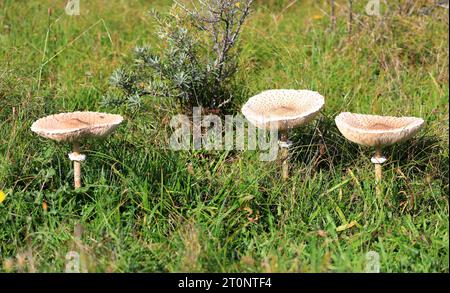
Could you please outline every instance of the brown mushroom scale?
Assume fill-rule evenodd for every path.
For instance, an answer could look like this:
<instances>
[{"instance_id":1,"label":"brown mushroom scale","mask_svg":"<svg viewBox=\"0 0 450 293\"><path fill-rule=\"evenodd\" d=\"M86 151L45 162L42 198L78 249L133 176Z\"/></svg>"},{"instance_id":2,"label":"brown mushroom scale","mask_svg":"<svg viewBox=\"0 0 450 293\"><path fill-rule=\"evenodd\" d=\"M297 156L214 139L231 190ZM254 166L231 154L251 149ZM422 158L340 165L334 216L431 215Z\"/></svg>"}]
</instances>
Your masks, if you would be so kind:
<instances>
[{"instance_id":1,"label":"brown mushroom scale","mask_svg":"<svg viewBox=\"0 0 450 293\"><path fill-rule=\"evenodd\" d=\"M387 125L382 123L375 123L377 124L369 125L363 125L362 127L363 129L372 130L388 130L392 128Z\"/></svg>"},{"instance_id":2,"label":"brown mushroom scale","mask_svg":"<svg viewBox=\"0 0 450 293\"><path fill-rule=\"evenodd\" d=\"M295 108L286 106L281 106L278 108L274 108L271 113L271 117L276 118L289 117L293 117L297 113Z\"/></svg>"}]
</instances>

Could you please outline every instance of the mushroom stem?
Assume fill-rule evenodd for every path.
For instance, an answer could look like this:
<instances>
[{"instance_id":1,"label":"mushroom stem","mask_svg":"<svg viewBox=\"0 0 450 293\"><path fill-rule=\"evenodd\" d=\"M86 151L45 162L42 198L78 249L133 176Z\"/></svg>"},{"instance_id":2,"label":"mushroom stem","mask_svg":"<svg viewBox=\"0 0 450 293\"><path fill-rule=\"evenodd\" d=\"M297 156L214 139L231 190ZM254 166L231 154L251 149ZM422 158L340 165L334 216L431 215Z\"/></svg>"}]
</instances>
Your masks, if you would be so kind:
<instances>
[{"instance_id":1,"label":"mushroom stem","mask_svg":"<svg viewBox=\"0 0 450 293\"><path fill-rule=\"evenodd\" d=\"M81 186L81 164L79 160L74 160L74 183L75 189L80 188ZM80 154L80 147L79 142L74 142L73 145L73 153L71 153L75 156L79 156Z\"/></svg>"},{"instance_id":2,"label":"mushroom stem","mask_svg":"<svg viewBox=\"0 0 450 293\"><path fill-rule=\"evenodd\" d=\"M280 144L279 142L280 148L280 158L282 173L282 179L286 181L289 177L289 150L288 131L286 130L281 130L280 133Z\"/></svg>"},{"instance_id":3,"label":"mushroom stem","mask_svg":"<svg viewBox=\"0 0 450 293\"><path fill-rule=\"evenodd\" d=\"M382 167L381 165L384 161L384 159L382 155L381 147L379 146L377 146L375 150L375 156L373 162L374 160L375 170L375 174L376 190L376 194L377 196L381 196L382 192L381 184L382 178Z\"/></svg>"}]
</instances>

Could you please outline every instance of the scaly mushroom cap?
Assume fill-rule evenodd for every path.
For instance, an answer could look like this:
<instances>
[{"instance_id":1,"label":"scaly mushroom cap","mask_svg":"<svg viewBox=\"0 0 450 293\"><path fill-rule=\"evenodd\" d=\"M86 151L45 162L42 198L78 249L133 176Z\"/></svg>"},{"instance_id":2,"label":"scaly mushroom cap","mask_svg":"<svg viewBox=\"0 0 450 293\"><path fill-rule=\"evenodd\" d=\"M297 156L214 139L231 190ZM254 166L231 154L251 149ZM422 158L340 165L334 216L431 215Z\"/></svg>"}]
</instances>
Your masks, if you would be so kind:
<instances>
[{"instance_id":1,"label":"scaly mushroom cap","mask_svg":"<svg viewBox=\"0 0 450 293\"><path fill-rule=\"evenodd\" d=\"M401 117L383 116L359 114L345 112L338 115L335 119L336 124L340 132L349 140L355 143L367 146L384 146L391 145L398 142L405 141L417 133L425 121L421 118L409 117Z\"/></svg>"},{"instance_id":2,"label":"scaly mushroom cap","mask_svg":"<svg viewBox=\"0 0 450 293\"><path fill-rule=\"evenodd\" d=\"M58 141L78 141L85 138L94 137L99 138L104 137L114 131L123 120L122 116L113 114L94 112L73 112L71 113L62 113L48 116L40 119L34 122L31 127L32 131L43 137Z\"/></svg>"},{"instance_id":3,"label":"scaly mushroom cap","mask_svg":"<svg viewBox=\"0 0 450 293\"><path fill-rule=\"evenodd\" d=\"M290 90L282 89L280 90L268 90L252 97L245 103L241 110L244 116L254 125L259 128L268 129L272 126L280 130L291 128L305 124L314 118L324 105L324 97L316 92L308 90Z\"/></svg>"}]
</instances>

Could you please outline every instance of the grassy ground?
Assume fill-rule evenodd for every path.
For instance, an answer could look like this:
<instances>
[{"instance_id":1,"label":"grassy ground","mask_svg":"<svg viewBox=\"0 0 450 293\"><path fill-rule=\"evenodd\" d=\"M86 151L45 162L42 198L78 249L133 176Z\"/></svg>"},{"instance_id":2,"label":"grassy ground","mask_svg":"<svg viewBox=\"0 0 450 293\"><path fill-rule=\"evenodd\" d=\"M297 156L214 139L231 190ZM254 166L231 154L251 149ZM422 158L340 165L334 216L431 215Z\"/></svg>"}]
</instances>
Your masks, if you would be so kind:
<instances>
[{"instance_id":1,"label":"grassy ground","mask_svg":"<svg viewBox=\"0 0 450 293\"><path fill-rule=\"evenodd\" d=\"M364 270L367 251L379 252L382 272L449 272L448 92L448 11L438 7L428 15L409 14L394 7L381 18L365 15L363 1L356 1L352 33L348 32L346 1L337 1L337 29L330 30L327 1L259 1L243 32L240 76L244 81L243 95L233 102L237 108L251 95L268 88L307 88L321 92L326 98L326 107L315 122L293 133L294 148L292 177L284 184L279 178L276 163L259 162L257 152L175 152L162 148L168 126L166 121L175 111L166 104L154 101L147 111L125 115L125 121L112 137L101 143L86 143L83 148L89 159L82 165L85 187L78 191L72 189L72 168L67 156L70 147L37 137L28 129L34 120L47 114L76 110L103 110L118 113L121 109L103 109L99 104L108 87L108 77L126 58L135 44L155 42L153 22L144 14L152 7L167 11L170 1L81 1L81 16L67 16L60 1L4 1L0 2L0 189L7 195L0 207L0 271L64 271L68 251L80 252L86 270L128 272L145 271L296 272L359 272ZM408 142L384 149L389 162L385 165L384 196L378 199L374 193L372 150L360 147L345 140L334 126L333 118L341 111L424 117L426 125L416 137ZM419 6L433 1L419 1Z\"/></svg>"}]
</instances>

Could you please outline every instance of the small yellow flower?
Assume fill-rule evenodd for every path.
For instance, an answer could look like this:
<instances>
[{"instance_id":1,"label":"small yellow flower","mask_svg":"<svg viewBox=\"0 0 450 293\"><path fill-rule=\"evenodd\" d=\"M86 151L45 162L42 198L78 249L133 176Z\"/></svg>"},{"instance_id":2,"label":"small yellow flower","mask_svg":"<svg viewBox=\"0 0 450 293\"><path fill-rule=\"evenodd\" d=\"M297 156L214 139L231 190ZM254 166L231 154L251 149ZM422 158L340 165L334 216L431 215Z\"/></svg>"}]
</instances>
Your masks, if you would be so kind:
<instances>
[{"instance_id":1,"label":"small yellow flower","mask_svg":"<svg viewBox=\"0 0 450 293\"><path fill-rule=\"evenodd\" d=\"M315 20L319 20L323 18L323 16L319 14L315 14L317 15L313 15L313 19Z\"/></svg>"},{"instance_id":2,"label":"small yellow flower","mask_svg":"<svg viewBox=\"0 0 450 293\"><path fill-rule=\"evenodd\" d=\"M1 189L0 191L0 203L1 203L6 199L6 195Z\"/></svg>"},{"instance_id":3,"label":"small yellow flower","mask_svg":"<svg viewBox=\"0 0 450 293\"><path fill-rule=\"evenodd\" d=\"M240 8L240 2L236 2L235 5L237 8Z\"/></svg>"}]
</instances>

